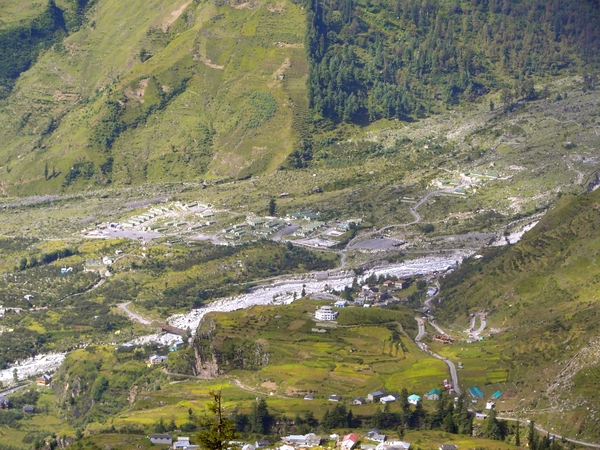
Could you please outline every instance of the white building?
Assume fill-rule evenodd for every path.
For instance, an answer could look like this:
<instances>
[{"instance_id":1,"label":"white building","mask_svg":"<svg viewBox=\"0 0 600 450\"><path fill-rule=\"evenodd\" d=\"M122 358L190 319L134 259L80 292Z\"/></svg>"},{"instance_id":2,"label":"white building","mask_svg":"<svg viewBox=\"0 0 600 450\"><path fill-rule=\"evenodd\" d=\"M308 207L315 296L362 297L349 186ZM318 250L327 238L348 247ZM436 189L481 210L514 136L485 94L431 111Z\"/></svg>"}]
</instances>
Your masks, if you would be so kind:
<instances>
[{"instance_id":1,"label":"white building","mask_svg":"<svg viewBox=\"0 0 600 450\"><path fill-rule=\"evenodd\" d=\"M315 317L317 320L326 321L332 321L336 319L339 313L336 311L330 306L323 306L315 312Z\"/></svg>"}]
</instances>

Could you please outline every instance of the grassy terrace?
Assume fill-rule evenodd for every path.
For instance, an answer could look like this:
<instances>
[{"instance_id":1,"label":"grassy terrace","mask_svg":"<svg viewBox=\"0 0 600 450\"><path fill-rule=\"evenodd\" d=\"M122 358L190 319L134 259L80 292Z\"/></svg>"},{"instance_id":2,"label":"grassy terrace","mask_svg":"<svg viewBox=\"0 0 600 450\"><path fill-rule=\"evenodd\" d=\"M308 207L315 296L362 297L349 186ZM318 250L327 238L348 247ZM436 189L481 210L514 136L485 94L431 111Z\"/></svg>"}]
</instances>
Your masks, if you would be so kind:
<instances>
[{"instance_id":1,"label":"grassy terrace","mask_svg":"<svg viewBox=\"0 0 600 450\"><path fill-rule=\"evenodd\" d=\"M224 369L254 389L267 393L272 392L283 397L301 397L307 392L313 392L317 399L325 400L330 395L336 393L351 401L351 397L365 396L369 392L383 388L391 392L400 391L404 386L411 392L422 393L440 385L447 372L443 362L427 356L418 349L410 337L415 333L412 317L408 311L397 311L365 310L361 308L341 309L337 328L324 328L326 333L316 333L312 331L316 326L311 314L321 303L314 301L298 301L287 307L255 307L247 311L223 314L214 312L208 316L204 323L216 323L217 328L214 337L214 345L225 353L230 346L245 347L250 342L264 343L269 356L269 365L252 371L245 370L231 362L226 362Z\"/></svg>"}]
</instances>

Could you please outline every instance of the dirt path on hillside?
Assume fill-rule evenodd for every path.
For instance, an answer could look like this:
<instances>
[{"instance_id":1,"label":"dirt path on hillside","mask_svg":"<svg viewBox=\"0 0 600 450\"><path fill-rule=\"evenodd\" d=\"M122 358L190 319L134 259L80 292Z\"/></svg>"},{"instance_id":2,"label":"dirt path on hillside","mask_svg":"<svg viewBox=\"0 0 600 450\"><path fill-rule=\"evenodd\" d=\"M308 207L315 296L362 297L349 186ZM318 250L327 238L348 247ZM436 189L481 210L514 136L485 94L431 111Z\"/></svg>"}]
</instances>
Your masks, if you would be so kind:
<instances>
[{"instance_id":1,"label":"dirt path on hillside","mask_svg":"<svg viewBox=\"0 0 600 450\"><path fill-rule=\"evenodd\" d=\"M170 17L164 22L162 26L162 30L163 32L167 32L169 27L178 19L185 10L192 2L191 0L184 4L178 9L172 12Z\"/></svg>"},{"instance_id":2,"label":"dirt path on hillside","mask_svg":"<svg viewBox=\"0 0 600 450\"><path fill-rule=\"evenodd\" d=\"M82 295L92 291L103 285L106 280L106 278L102 277L100 279L95 282L90 286L82 292L71 294L64 296L57 301L62 302L66 299Z\"/></svg>"},{"instance_id":3,"label":"dirt path on hillside","mask_svg":"<svg viewBox=\"0 0 600 450\"><path fill-rule=\"evenodd\" d=\"M202 62L205 65L211 68L218 70L222 70L226 67L224 66L215 64L203 54L198 54L200 55L194 55L193 60Z\"/></svg>"},{"instance_id":4,"label":"dirt path on hillside","mask_svg":"<svg viewBox=\"0 0 600 450\"><path fill-rule=\"evenodd\" d=\"M454 389L457 395L460 395L461 393L457 371L454 363L438 354L437 354L430 350L420 342L424 335L426 334L425 329L425 323L423 319L418 317L414 317L418 324L418 333L414 340L418 347L423 351L427 353L437 359L441 360L448 366L450 373Z\"/></svg>"},{"instance_id":5,"label":"dirt path on hillside","mask_svg":"<svg viewBox=\"0 0 600 450\"><path fill-rule=\"evenodd\" d=\"M451 190L447 189L433 191L427 194L410 209L410 213L414 218L414 220L410 222L402 224L394 224L386 226L374 231L362 234L357 236L348 243L346 250L352 250L353 246L355 246L357 242L361 241L371 236L380 234L386 230L398 227L406 227L420 223L422 219L417 210L422 205L431 197L437 195L442 195L451 193ZM462 187L464 185L460 184L452 189L456 189Z\"/></svg>"}]
</instances>

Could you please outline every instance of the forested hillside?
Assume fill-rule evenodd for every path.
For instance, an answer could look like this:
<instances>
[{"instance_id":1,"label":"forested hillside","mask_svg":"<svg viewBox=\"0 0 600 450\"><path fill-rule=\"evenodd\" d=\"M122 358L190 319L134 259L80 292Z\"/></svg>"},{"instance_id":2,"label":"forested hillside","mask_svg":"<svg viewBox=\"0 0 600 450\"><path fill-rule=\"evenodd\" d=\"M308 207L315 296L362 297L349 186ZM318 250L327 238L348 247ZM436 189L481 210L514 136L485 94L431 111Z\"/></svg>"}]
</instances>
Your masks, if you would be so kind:
<instances>
[{"instance_id":1,"label":"forested hillside","mask_svg":"<svg viewBox=\"0 0 600 450\"><path fill-rule=\"evenodd\" d=\"M495 0L354 0L336 1L306 0L309 11L306 45L310 66L308 92L311 108L326 117L351 122L362 122L385 118L405 119L434 112L440 105L453 106L462 101L473 101L490 91L506 89L505 99L535 97L534 81L544 76L557 75L566 71L593 71L600 47L600 8L597 1Z\"/></svg>"}]
</instances>

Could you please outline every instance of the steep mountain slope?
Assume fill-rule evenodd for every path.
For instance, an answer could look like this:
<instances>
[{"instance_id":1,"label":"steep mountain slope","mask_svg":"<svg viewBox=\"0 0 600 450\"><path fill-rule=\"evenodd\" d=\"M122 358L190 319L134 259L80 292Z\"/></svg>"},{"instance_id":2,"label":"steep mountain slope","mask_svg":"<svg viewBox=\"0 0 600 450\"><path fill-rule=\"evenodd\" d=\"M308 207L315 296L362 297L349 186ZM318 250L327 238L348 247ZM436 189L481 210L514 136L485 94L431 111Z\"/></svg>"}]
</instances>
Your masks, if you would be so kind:
<instances>
[{"instance_id":1,"label":"steep mountain slope","mask_svg":"<svg viewBox=\"0 0 600 450\"><path fill-rule=\"evenodd\" d=\"M510 371L510 380L519 384L522 395L527 401L515 406L516 410L528 414L536 414L559 431L572 432L597 439L600 434L597 405L599 401L596 382L600 373L598 333L600 325L600 305L598 301L598 284L600 280L600 268L596 262L600 246L600 190L577 197L568 196L561 198L556 208L550 212L514 246L485 252L483 259L472 259L462 266L460 270L445 279L442 286L444 298L439 314L447 320L465 327L469 313L478 309L489 311L488 327L490 322L499 334L492 337L494 342L498 341L502 348L500 359Z\"/></svg>"},{"instance_id":2,"label":"steep mountain slope","mask_svg":"<svg viewBox=\"0 0 600 450\"><path fill-rule=\"evenodd\" d=\"M496 102L511 110L517 99L549 98L556 85L556 77L582 75L585 89L594 89L600 33L595 24L600 14L597 1L545 2L538 0L416 1L353 0L348 2L295 0L208 1L198 0L117 2L113 0L58 0L45 3L4 1L0 26L2 98L0 102L0 192L7 195L79 190L93 186L120 185L230 177L241 178L286 167L305 167L318 157L335 154L330 144L365 137L362 125L371 124L370 132L397 126L396 118L409 122L484 98L485 105Z\"/></svg>"},{"instance_id":3,"label":"steep mountain slope","mask_svg":"<svg viewBox=\"0 0 600 450\"><path fill-rule=\"evenodd\" d=\"M109 184L113 179L123 183L191 179L200 177L241 176L257 171L274 170L291 150L294 139L292 120L295 109L306 111L304 79L306 66L302 43L304 32L304 15L299 7L288 1L256 1L231 5L219 2L117 2L106 0L97 3L88 14L86 25L44 53L33 67L19 77L13 91L0 108L0 162L7 189L12 192L53 191L69 185Z\"/></svg>"}]
</instances>

